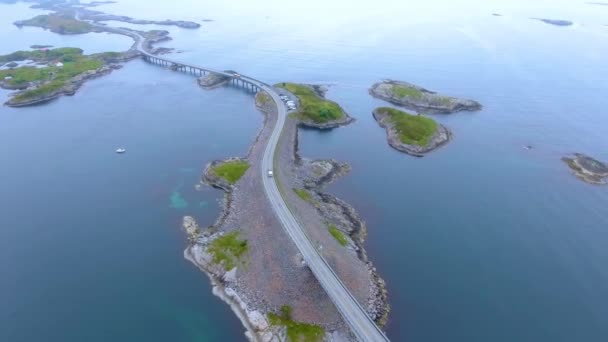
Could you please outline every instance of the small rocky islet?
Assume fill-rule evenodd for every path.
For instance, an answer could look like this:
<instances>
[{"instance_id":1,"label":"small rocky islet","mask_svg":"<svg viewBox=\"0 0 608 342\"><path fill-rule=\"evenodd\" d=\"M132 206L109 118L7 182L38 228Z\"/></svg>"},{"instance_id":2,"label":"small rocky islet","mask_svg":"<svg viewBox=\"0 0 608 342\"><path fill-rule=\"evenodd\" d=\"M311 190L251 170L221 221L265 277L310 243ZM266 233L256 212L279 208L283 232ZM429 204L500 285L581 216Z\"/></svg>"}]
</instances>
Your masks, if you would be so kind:
<instances>
[{"instance_id":1,"label":"small rocky islet","mask_svg":"<svg viewBox=\"0 0 608 342\"><path fill-rule=\"evenodd\" d=\"M575 176L585 182L597 185L606 185L608 176L608 164L599 161L591 157L581 153L576 153L572 155L563 157L562 159L570 168Z\"/></svg>"},{"instance_id":2,"label":"small rocky islet","mask_svg":"<svg viewBox=\"0 0 608 342\"><path fill-rule=\"evenodd\" d=\"M462 111L477 111L482 109L482 105L474 100L463 99L442 95L413 84L407 82L392 80L386 80L374 84L369 91L372 96L387 101L396 105L401 106L424 113L440 113L447 114Z\"/></svg>"},{"instance_id":3,"label":"small rocky islet","mask_svg":"<svg viewBox=\"0 0 608 342\"><path fill-rule=\"evenodd\" d=\"M373 112L374 119L378 122L380 126L386 129L388 142L390 146L397 150L413 156L420 157L446 144L450 141L452 134L450 130L428 117L421 115L414 115L394 108L386 107L375 108Z\"/></svg>"}]
</instances>

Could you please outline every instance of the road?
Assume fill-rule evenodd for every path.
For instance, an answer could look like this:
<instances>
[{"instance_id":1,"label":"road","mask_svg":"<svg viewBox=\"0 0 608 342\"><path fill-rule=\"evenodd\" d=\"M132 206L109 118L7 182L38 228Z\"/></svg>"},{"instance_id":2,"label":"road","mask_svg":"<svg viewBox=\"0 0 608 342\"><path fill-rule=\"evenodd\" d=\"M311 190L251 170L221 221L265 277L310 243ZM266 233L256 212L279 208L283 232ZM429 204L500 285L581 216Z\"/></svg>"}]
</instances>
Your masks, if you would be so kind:
<instances>
[{"instance_id":1,"label":"road","mask_svg":"<svg viewBox=\"0 0 608 342\"><path fill-rule=\"evenodd\" d=\"M269 94L278 107L278 118L264 153L261 165L261 175L263 184L268 201L283 227L293 241L308 266L330 298L358 340L368 342L389 341L387 337L375 323L340 279L316 248L314 243L308 237L304 230L288 207L279 189L276 178L267 176L268 171L275 168L274 157L287 115L287 109L276 90L272 86L253 78L245 76L239 76L241 80L254 84ZM132 37L136 35L137 48L142 54L158 58L144 50L144 38L140 35L131 31L116 29L116 30ZM211 70L183 63L160 57L168 62L182 65L191 66L230 77L235 77L229 73Z\"/></svg>"}]
</instances>

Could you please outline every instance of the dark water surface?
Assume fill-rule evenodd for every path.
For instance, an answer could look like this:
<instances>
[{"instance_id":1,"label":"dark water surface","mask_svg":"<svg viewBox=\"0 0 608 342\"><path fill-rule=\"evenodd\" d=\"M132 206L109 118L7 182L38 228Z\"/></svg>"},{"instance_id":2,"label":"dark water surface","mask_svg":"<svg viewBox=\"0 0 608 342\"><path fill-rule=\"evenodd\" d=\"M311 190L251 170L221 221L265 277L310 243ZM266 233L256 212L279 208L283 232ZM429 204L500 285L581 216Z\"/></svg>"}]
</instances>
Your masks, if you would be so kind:
<instances>
[{"instance_id":1,"label":"dark water surface","mask_svg":"<svg viewBox=\"0 0 608 342\"><path fill-rule=\"evenodd\" d=\"M500 1L483 5L471 0L456 3L440 0L413 3L382 0L375 7L340 0L329 4L316 0L295 5L277 1L193 3L184 0L144 6L142 0L125 0L99 9L146 19L215 19L197 31L168 28L175 39L165 45L182 51L173 58L217 68L232 69L272 82L287 81L332 83L328 96L343 105L358 122L330 132L302 131L300 148L305 157L331 157L351 163L353 172L332 186L331 191L353 204L368 223L368 253L388 284L392 311L387 333L393 341L608 341L608 188L586 185L573 177L559 159L566 153L583 152L608 162L608 96L608 29L604 26L608 8L569 1ZM207 279L181 257L185 241L178 228L182 214L195 214L204 226L217 218L219 191L192 189L206 161L244 153L262 121L248 95L229 88L206 92L197 89L192 78L134 61L107 77L86 84L78 94L44 106L22 109L0 108L0 340L115 341L207 341L243 339L241 327L227 307L211 295ZM423 159L412 158L388 148L384 134L371 117L372 108L385 104L368 96L367 89L376 80L389 77L409 81L444 93L477 99L486 107L480 112L434 117L454 131L454 142ZM90 41L87 34L65 42L95 50L115 50L131 44L119 38ZM2 51L46 42L41 30L1 36L11 41ZM19 5L0 5L0 21L5 29L30 9ZM573 27L555 27L528 18L543 17L574 21ZM123 157L112 153L120 145L129 149Z\"/></svg>"}]
</instances>

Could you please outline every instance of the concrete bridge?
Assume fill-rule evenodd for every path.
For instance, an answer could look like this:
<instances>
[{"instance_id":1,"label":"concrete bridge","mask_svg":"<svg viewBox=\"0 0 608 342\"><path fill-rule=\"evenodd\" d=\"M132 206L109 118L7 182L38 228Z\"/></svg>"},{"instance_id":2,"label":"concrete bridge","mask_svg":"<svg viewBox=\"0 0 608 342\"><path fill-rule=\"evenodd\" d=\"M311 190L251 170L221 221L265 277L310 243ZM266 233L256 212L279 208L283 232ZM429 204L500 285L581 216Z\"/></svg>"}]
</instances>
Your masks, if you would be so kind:
<instances>
[{"instance_id":1,"label":"concrete bridge","mask_svg":"<svg viewBox=\"0 0 608 342\"><path fill-rule=\"evenodd\" d=\"M193 75L199 77L212 73L228 77L233 85L244 88L246 90L255 93L261 90L260 84L261 82L251 79L247 77L243 77L235 73L223 71L215 71L197 66L175 61L140 51L143 55L144 60L150 63L169 68L173 70L188 73Z\"/></svg>"}]
</instances>

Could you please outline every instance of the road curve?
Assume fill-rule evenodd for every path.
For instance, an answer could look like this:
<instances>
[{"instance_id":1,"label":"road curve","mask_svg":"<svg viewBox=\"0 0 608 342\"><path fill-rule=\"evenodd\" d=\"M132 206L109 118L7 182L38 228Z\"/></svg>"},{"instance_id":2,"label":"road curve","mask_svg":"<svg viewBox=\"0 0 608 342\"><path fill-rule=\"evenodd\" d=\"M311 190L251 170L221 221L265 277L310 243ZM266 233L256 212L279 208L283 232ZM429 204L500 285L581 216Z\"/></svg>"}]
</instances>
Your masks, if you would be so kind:
<instances>
[{"instance_id":1,"label":"road curve","mask_svg":"<svg viewBox=\"0 0 608 342\"><path fill-rule=\"evenodd\" d=\"M283 227L295 244L307 265L315 276L334 304L358 340L366 342L389 341L387 337L366 312L315 247L313 243L288 207L279 189L276 178L267 176L268 171L275 168L274 157L287 115L287 109L276 90L272 86L253 78L241 75L238 79L255 85L270 95L278 109L278 118L264 153L261 165L261 176L267 198L272 208ZM161 59L174 64L193 67L233 78L234 74L212 70L152 55L144 49L144 37L132 31L117 29L112 29L132 37L136 40L137 49L145 56Z\"/></svg>"}]
</instances>

